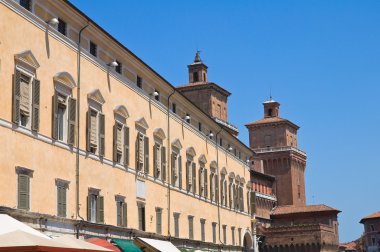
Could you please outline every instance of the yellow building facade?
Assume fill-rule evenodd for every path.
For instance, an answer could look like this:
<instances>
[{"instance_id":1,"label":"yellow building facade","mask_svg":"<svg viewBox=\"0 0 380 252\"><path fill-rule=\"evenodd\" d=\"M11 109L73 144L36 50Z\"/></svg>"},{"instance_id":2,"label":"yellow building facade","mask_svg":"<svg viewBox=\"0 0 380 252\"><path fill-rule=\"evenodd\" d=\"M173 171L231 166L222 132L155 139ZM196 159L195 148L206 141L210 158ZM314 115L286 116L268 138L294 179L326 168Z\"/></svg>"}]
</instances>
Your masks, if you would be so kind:
<instances>
[{"instance_id":1,"label":"yellow building facade","mask_svg":"<svg viewBox=\"0 0 380 252\"><path fill-rule=\"evenodd\" d=\"M251 247L250 174L246 160L252 155L251 150L191 102L162 77L71 4L65 1L26 1L0 0L0 100L2 104L0 111L0 203L2 210L56 237L64 233L75 233L79 236L89 237L93 236L127 238L135 235L165 238L171 237L173 242L191 247L239 250Z\"/></svg>"}]
</instances>

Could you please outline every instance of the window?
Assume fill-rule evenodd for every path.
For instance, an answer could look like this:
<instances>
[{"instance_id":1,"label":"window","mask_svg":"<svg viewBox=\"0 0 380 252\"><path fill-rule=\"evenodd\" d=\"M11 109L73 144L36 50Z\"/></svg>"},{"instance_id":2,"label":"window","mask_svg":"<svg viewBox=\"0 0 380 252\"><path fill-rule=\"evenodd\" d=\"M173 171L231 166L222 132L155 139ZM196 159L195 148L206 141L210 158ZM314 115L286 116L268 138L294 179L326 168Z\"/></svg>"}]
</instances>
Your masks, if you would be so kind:
<instances>
[{"instance_id":1,"label":"window","mask_svg":"<svg viewBox=\"0 0 380 252\"><path fill-rule=\"evenodd\" d=\"M142 87L143 79L139 76L137 76L137 87L138 87L142 89Z\"/></svg>"},{"instance_id":2,"label":"window","mask_svg":"<svg viewBox=\"0 0 380 252\"><path fill-rule=\"evenodd\" d=\"M235 245L235 227L231 227L231 231L232 245Z\"/></svg>"},{"instance_id":3,"label":"window","mask_svg":"<svg viewBox=\"0 0 380 252\"><path fill-rule=\"evenodd\" d=\"M210 137L208 138L213 139L213 133L210 129L209 136Z\"/></svg>"},{"instance_id":4,"label":"window","mask_svg":"<svg viewBox=\"0 0 380 252\"><path fill-rule=\"evenodd\" d=\"M217 105L216 113L218 118L222 118L222 111L221 106L222 105L218 104Z\"/></svg>"},{"instance_id":5,"label":"window","mask_svg":"<svg viewBox=\"0 0 380 252\"><path fill-rule=\"evenodd\" d=\"M138 214L139 226L139 230L145 231L145 206L142 204L138 204Z\"/></svg>"},{"instance_id":6,"label":"window","mask_svg":"<svg viewBox=\"0 0 380 252\"><path fill-rule=\"evenodd\" d=\"M175 237L178 238L179 238L179 218L180 214L178 213L174 213L174 221Z\"/></svg>"},{"instance_id":7,"label":"window","mask_svg":"<svg viewBox=\"0 0 380 252\"><path fill-rule=\"evenodd\" d=\"M65 142L71 145L74 145L75 139L76 112L76 100L72 98L57 92L55 92L53 99L54 104L53 113L53 119L54 117L53 124L52 137L57 140Z\"/></svg>"},{"instance_id":8,"label":"window","mask_svg":"<svg viewBox=\"0 0 380 252\"><path fill-rule=\"evenodd\" d=\"M241 233L242 229L240 228L238 228L238 245L241 246Z\"/></svg>"},{"instance_id":9,"label":"window","mask_svg":"<svg viewBox=\"0 0 380 252\"><path fill-rule=\"evenodd\" d=\"M160 208L156 208L156 233L158 234L162 234L162 209Z\"/></svg>"},{"instance_id":10,"label":"window","mask_svg":"<svg viewBox=\"0 0 380 252\"><path fill-rule=\"evenodd\" d=\"M210 188L211 198L210 196L211 201L216 202L218 198L217 191L218 181L218 177L215 173L215 171L212 171L210 175Z\"/></svg>"},{"instance_id":11,"label":"window","mask_svg":"<svg viewBox=\"0 0 380 252\"><path fill-rule=\"evenodd\" d=\"M273 110L272 109L268 109L268 116L272 116L273 112Z\"/></svg>"},{"instance_id":12,"label":"window","mask_svg":"<svg viewBox=\"0 0 380 252\"><path fill-rule=\"evenodd\" d=\"M373 237L371 238L372 244L372 246L376 246L376 241L375 237Z\"/></svg>"},{"instance_id":13,"label":"window","mask_svg":"<svg viewBox=\"0 0 380 252\"><path fill-rule=\"evenodd\" d=\"M194 217L192 216L188 216L189 228L189 239L194 239L193 227L193 223Z\"/></svg>"},{"instance_id":14,"label":"window","mask_svg":"<svg viewBox=\"0 0 380 252\"><path fill-rule=\"evenodd\" d=\"M171 163L171 169L172 173L171 176L171 180L172 186L176 186L177 187L182 188L182 159L180 153L179 155L179 150L173 149Z\"/></svg>"},{"instance_id":15,"label":"window","mask_svg":"<svg viewBox=\"0 0 380 252\"><path fill-rule=\"evenodd\" d=\"M375 230L374 225L372 223L370 226L370 231L374 232Z\"/></svg>"},{"instance_id":16,"label":"window","mask_svg":"<svg viewBox=\"0 0 380 252\"><path fill-rule=\"evenodd\" d=\"M172 103L172 112L176 114L177 112L176 104L174 103Z\"/></svg>"},{"instance_id":17,"label":"window","mask_svg":"<svg viewBox=\"0 0 380 252\"><path fill-rule=\"evenodd\" d=\"M159 143L156 142L153 148L154 158L154 177L157 179L161 179L162 181L166 181L166 148Z\"/></svg>"},{"instance_id":18,"label":"window","mask_svg":"<svg viewBox=\"0 0 380 252\"><path fill-rule=\"evenodd\" d=\"M31 0L20 0L20 5L29 11L31 11Z\"/></svg>"},{"instance_id":19,"label":"window","mask_svg":"<svg viewBox=\"0 0 380 252\"><path fill-rule=\"evenodd\" d=\"M204 166L205 165L201 163L200 165L199 174L199 195L204 197L207 198L208 196L208 192L207 175L207 171Z\"/></svg>"},{"instance_id":20,"label":"window","mask_svg":"<svg viewBox=\"0 0 380 252\"><path fill-rule=\"evenodd\" d=\"M40 92L40 81L34 78L32 74L27 74L16 69L14 77L13 100L13 113L12 118L13 122L21 126L29 128L35 131L39 131L39 114Z\"/></svg>"},{"instance_id":21,"label":"window","mask_svg":"<svg viewBox=\"0 0 380 252\"><path fill-rule=\"evenodd\" d=\"M239 210L242 212L244 212L244 194L243 185L240 185L238 188L238 192L239 206Z\"/></svg>"},{"instance_id":22,"label":"window","mask_svg":"<svg viewBox=\"0 0 380 252\"><path fill-rule=\"evenodd\" d=\"M89 222L98 223L104 223L104 197L99 195L100 190L91 188L87 197L87 219Z\"/></svg>"},{"instance_id":23,"label":"window","mask_svg":"<svg viewBox=\"0 0 380 252\"><path fill-rule=\"evenodd\" d=\"M117 66L115 67L115 71L120 74L122 74L122 63L120 63L120 62L116 60Z\"/></svg>"},{"instance_id":24,"label":"window","mask_svg":"<svg viewBox=\"0 0 380 252\"><path fill-rule=\"evenodd\" d=\"M87 113L87 151L88 151L94 154L98 154L100 156L104 156L105 146L105 119L104 114L98 111L93 109L89 109Z\"/></svg>"},{"instance_id":25,"label":"window","mask_svg":"<svg viewBox=\"0 0 380 252\"><path fill-rule=\"evenodd\" d=\"M149 174L149 138L142 133L138 131L136 143L137 148L136 149L137 153L136 154L136 170L140 172L145 172L143 173Z\"/></svg>"},{"instance_id":26,"label":"window","mask_svg":"<svg viewBox=\"0 0 380 252\"><path fill-rule=\"evenodd\" d=\"M18 209L29 210L30 210L30 176L29 176L26 174L18 174Z\"/></svg>"},{"instance_id":27,"label":"window","mask_svg":"<svg viewBox=\"0 0 380 252\"><path fill-rule=\"evenodd\" d=\"M222 226L223 232L223 243L226 244L227 242L227 236L226 232L227 226L225 225Z\"/></svg>"},{"instance_id":28,"label":"window","mask_svg":"<svg viewBox=\"0 0 380 252\"><path fill-rule=\"evenodd\" d=\"M120 164L124 164L125 166L129 165L129 128L124 124L117 121L116 120L114 127L113 151L113 161Z\"/></svg>"},{"instance_id":29,"label":"window","mask_svg":"<svg viewBox=\"0 0 380 252\"><path fill-rule=\"evenodd\" d=\"M201 131L202 131L202 123L200 121L198 124L198 130Z\"/></svg>"},{"instance_id":30,"label":"window","mask_svg":"<svg viewBox=\"0 0 380 252\"><path fill-rule=\"evenodd\" d=\"M58 32L59 32L64 35L66 36L67 32L67 26L66 21L65 23L62 19L58 18L59 23L58 24Z\"/></svg>"},{"instance_id":31,"label":"window","mask_svg":"<svg viewBox=\"0 0 380 252\"><path fill-rule=\"evenodd\" d=\"M227 186L226 175L224 174L222 174L222 177L220 182L221 186L220 184L221 192L221 204L225 206L226 208L227 206Z\"/></svg>"},{"instance_id":32,"label":"window","mask_svg":"<svg viewBox=\"0 0 380 252\"><path fill-rule=\"evenodd\" d=\"M219 145L222 146L223 146L223 139L221 138L219 138Z\"/></svg>"},{"instance_id":33,"label":"window","mask_svg":"<svg viewBox=\"0 0 380 252\"><path fill-rule=\"evenodd\" d=\"M90 54L96 57L97 57L97 46L94 42L90 41Z\"/></svg>"},{"instance_id":34,"label":"window","mask_svg":"<svg viewBox=\"0 0 380 252\"><path fill-rule=\"evenodd\" d=\"M201 227L201 241L203 241L204 243L205 239L205 221L206 221L205 219L201 219L200 221Z\"/></svg>"},{"instance_id":35,"label":"window","mask_svg":"<svg viewBox=\"0 0 380 252\"><path fill-rule=\"evenodd\" d=\"M199 80L198 72L193 72L193 82L198 82Z\"/></svg>"},{"instance_id":36,"label":"window","mask_svg":"<svg viewBox=\"0 0 380 252\"><path fill-rule=\"evenodd\" d=\"M217 223L213 222L212 225L212 236L213 242L215 245L216 241L216 227Z\"/></svg>"},{"instance_id":37,"label":"window","mask_svg":"<svg viewBox=\"0 0 380 252\"><path fill-rule=\"evenodd\" d=\"M67 203L67 193L69 182L64 180L58 179L56 179L57 193L57 216L62 217L66 217Z\"/></svg>"},{"instance_id":38,"label":"window","mask_svg":"<svg viewBox=\"0 0 380 252\"><path fill-rule=\"evenodd\" d=\"M117 226L123 227L127 227L127 204L125 203L125 199L123 196L117 195L115 197L116 201L117 217Z\"/></svg>"},{"instance_id":39,"label":"window","mask_svg":"<svg viewBox=\"0 0 380 252\"><path fill-rule=\"evenodd\" d=\"M186 175L187 191L190 192L196 193L196 165L193 161L193 157L188 156L187 158L186 167Z\"/></svg>"}]
</instances>

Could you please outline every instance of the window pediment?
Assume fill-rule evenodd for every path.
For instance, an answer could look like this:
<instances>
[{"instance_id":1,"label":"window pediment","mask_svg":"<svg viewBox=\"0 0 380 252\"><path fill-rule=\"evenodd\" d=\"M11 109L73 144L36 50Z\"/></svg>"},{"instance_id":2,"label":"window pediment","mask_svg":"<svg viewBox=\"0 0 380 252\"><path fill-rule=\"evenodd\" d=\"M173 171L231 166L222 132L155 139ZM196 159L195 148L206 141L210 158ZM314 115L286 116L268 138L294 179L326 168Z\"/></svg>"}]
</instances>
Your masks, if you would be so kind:
<instances>
[{"instance_id":1,"label":"window pediment","mask_svg":"<svg viewBox=\"0 0 380 252\"><path fill-rule=\"evenodd\" d=\"M87 95L88 99L89 99L101 105L102 105L106 102L105 101L99 89L97 89L93 91Z\"/></svg>"},{"instance_id":2,"label":"window pediment","mask_svg":"<svg viewBox=\"0 0 380 252\"><path fill-rule=\"evenodd\" d=\"M129 118L129 114L128 111L124 105L120 105L116 107L115 107L114 111L115 115L118 115L125 119Z\"/></svg>"},{"instance_id":3,"label":"window pediment","mask_svg":"<svg viewBox=\"0 0 380 252\"><path fill-rule=\"evenodd\" d=\"M196 156L196 153L194 148L193 147L189 147L188 149L187 147L186 154L192 157Z\"/></svg>"},{"instance_id":4,"label":"window pediment","mask_svg":"<svg viewBox=\"0 0 380 252\"><path fill-rule=\"evenodd\" d=\"M207 160L204 154L203 154L199 157L198 161L201 163L206 164L207 162Z\"/></svg>"},{"instance_id":5,"label":"window pediment","mask_svg":"<svg viewBox=\"0 0 380 252\"><path fill-rule=\"evenodd\" d=\"M235 176L234 172L230 172L228 176L230 177L228 178L234 179L235 177Z\"/></svg>"},{"instance_id":6,"label":"window pediment","mask_svg":"<svg viewBox=\"0 0 380 252\"><path fill-rule=\"evenodd\" d=\"M172 142L172 146L178 149L179 150L183 149L182 148L182 145L178 138L176 139Z\"/></svg>"},{"instance_id":7,"label":"window pediment","mask_svg":"<svg viewBox=\"0 0 380 252\"><path fill-rule=\"evenodd\" d=\"M243 184L245 184L246 183L245 178L241 177L240 179L240 183Z\"/></svg>"},{"instance_id":8,"label":"window pediment","mask_svg":"<svg viewBox=\"0 0 380 252\"><path fill-rule=\"evenodd\" d=\"M223 167L220 172L222 174L226 175L227 173L227 171L225 167Z\"/></svg>"},{"instance_id":9,"label":"window pediment","mask_svg":"<svg viewBox=\"0 0 380 252\"><path fill-rule=\"evenodd\" d=\"M76 84L72 76L67 72L58 72L53 78L53 79L55 83L59 83L71 89L75 88L76 86Z\"/></svg>"},{"instance_id":10,"label":"window pediment","mask_svg":"<svg viewBox=\"0 0 380 252\"><path fill-rule=\"evenodd\" d=\"M159 139L163 140L167 137L166 136L162 128L156 128L153 133L153 135Z\"/></svg>"},{"instance_id":11,"label":"window pediment","mask_svg":"<svg viewBox=\"0 0 380 252\"><path fill-rule=\"evenodd\" d=\"M217 169L217 165L216 161L211 161L210 166L211 168L216 169Z\"/></svg>"},{"instance_id":12,"label":"window pediment","mask_svg":"<svg viewBox=\"0 0 380 252\"><path fill-rule=\"evenodd\" d=\"M35 69L39 68L40 66L40 65L36 59L33 54L30 50L26 50L14 55L16 56L13 57L15 58L16 62L20 62L25 64Z\"/></svg>"},{"instance_id":13,"label":"window pediment","mask_svg":"<svg viewBox=\"0 0 380 252\"><path fill-rule=\"evenodd\" d=\"M238 174L235 178L235 179L238 185L240 182L240 176Z\"/></svg>"},{"instance_id":14,"label":"window pediment","mask_svg":"<svg viewBox=\"0 0 380 252\"><path fill-rule=\"evenodd\" d=\"M138 126L146 130L150 127L149 126L147 122L144 117L143 117L139 118L139 119L135 121L136 126Z\"/></svg>"}]
</instances>

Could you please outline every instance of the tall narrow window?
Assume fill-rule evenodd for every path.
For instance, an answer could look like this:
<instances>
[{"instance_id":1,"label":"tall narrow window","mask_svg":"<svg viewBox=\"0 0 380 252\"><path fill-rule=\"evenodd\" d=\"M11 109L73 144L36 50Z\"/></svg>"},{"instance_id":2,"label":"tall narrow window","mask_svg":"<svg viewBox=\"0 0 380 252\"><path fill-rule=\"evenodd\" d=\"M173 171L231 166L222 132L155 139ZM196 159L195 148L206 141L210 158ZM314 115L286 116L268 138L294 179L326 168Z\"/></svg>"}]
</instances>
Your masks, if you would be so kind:
<instances>
[{"instance_id":1,"label":"tall narrow window","mask_svg":"<svg viewBox=\"0 0 380 252\"><path fill-rule=\"evenodd\" d=\"M140 172L144 172L145 174L149 174L149 138L142 133L138 131L136 142L136 166L136 170Z\"/></svg>"},{"instance_id":2,"label":"tall narrow window","mask_svg":"<svg viewBox=\"0 0 380 252\"><path fill-rule=\"evenodd\" d=\"M216 227L217 223L213 222L212 225L212 236L213 242L215 245L216 241Z\"/></svg>"},{"instance_id":3,"label":"tall narrow window","mask_svg":"<svg viewBox=\"0 0 380 252\"><path fill-rule=\"evenodd\" d=\"M118 195L115 196L116 201L116 205L117 213L116 211L117 217L117 226L123 227L127 227L127 205L125 202L125 197Z\"/></svg>"},{"instance_id":4,"label":"tall narrow window","mask_svg":"<svg viewBox=\"0 0 380 252\"><path fill-rule=\"evenodd\" d=\"M174 221L175 237L178 238L179 238L179 220L180 214L178 213L174 213Z\"/></svg>"},{"instance_id":5,"label":"tall narrow window","mask_svg":"<svg viewBox=\"0 0 380 252\"><path fill-rule=\"evenodd\" d=\"M156 233L158 234L162 234L162 209L160 208L156 208Z\"/></svg>"},{"instance_id":6,"label":"tall narrow window","mask_svg":"<svg viewBox=\"0 0 380 252\"><path fill-rule=\"evenodd\" d=\"M96 57L97 57L97 45L92 41L90 41L90 54Z\"/></svg>"},{"instance_id":7,"label":"tall narrow window","mask_svg":"<svg viewBox=\"0 0 380 252\"><path fill-rule=\"evenodd\" d=\"M87 119L87 151L88 151L94 154L98 154L100 156L104 156L105 140L105 119L104 114L100 113L100 112L93 109L88 110Z\"/></svg>"},{"instance_id":8,"label":"tall narrow window","mask_svg":"<svg viewBox=\"0 0 380 252\"><path fill-rule=\"evenodd\" d=\"M242 229L240 228L238 228L238 245L241 246L241 233Z\"/></svg>"},{"instance_id":9,"label":"tall narrow window","mask_svg":"<svg viewBox=\"0 0 380 252\"><path fill-rule=\"evenodd\" d=\"M143 204L139 204L138 207L138 216L139 226L139 230L145 231L145 206Z\"/></svg>"},{"instance_id":10,"label":"tall narrow window","mask_svg":"<svg viewBox=\"0 0 380 252\"><path fill-rule=\"evenodd\" d=\"M30 178L28 175L24 174L19 174L18 177L18 209L29 210L30 208Z\"/></svg>"},{"instance_id":11,"label":"tall narrow window","mask_svg":"<svg viewBox=\"0 0 380 252\"><path fill-rule=\"evenodd\" d=\"M99 195L100 190L94 189L89 189L89 193L87 199L87 220L94 223L104 223L104 197Z\"/></svg>"},{"instance_id":12,"label":"tall narrow window","mask_svg":"<svg viewBox=\"0 0 380 252\"><path fill-rule=\"evenodd\" d=\"M189 232L189 239L193 240L194 239L193 226L194 217L192 216L188 216Z\"/></svg>"},{"instance_id":13,"label":"tall narrow window","mask_svg":"<svg viewBox=\"0 0 380 252\"><path fill-rule=\"evenodd\" d=\"M115 67L115 71L120 74L122 74L122 63L120 63L120 62L116 60L117 66Z\"/></svg>"},{"instance_id":14,"label":"tall narrow window","mask_svg":"<svg viewBox=\"0 0 380 252\"><path fill-rule=\"evenodd\" d=\"M177 112L177 110L176 103L172 103L172 112L176 114Z\"/></svg>"},{"instance_id":15,"label":"tall narrow window","mask_svg":"<svg viewBox=\"0 0 380 252\"><path fill-rule=\"evenodd\" d=\"M203 241L204 243L205 239L205 221L206 221L205 219L201 219L200 221L201 227L201 241Z\"/></svg>"},{"instance_id":16,"label":"tall narrow window","mask_svg":"<svg viewBox=\"0 0 380 252\"><path fill-rule=\"evenodd\" d=\"M174 148L172 153L171 164L171 170L172 172L171 177L171 181L172 185L177 187L182 188L182 160L181 156L176 148Z\"/></svg>"},{"instance_id":17,"label":"tall narrow window","mask_svg":"<svg viewBox=\"0 0 380 252\"><path fill-rule=\"evenodd\" d=\"M198 130L201 131L202 131L202 123L200 121L198 124Z\"/></svg>"},{"instance_id":18,"label":"tall narrow window","mask_svg":"<svg viewBox=\"0 0 380 252\"><path fill-rule=\"evenodd\" d=\"M199 81L199 77L198 72L193 72L193 82L198 82Z\"/></svg>"},{"instance_id":19,"label":"tall narrow window","mask_svg":"<svg viewBox=\"0 0 380 252\"><path fill-rule=\"evenodd\" d=\"M142 87L143 79L139 76L137 76L137 84L136 82L137 86L138 87L142 89Z\"/></svg>"},{"instance_id":20,"label":"tall narrow window","mask_svg":"<svg viewBox=\"0 0 380 252\"><path fill-rule=\"evenodd\" d=\"M223 230L223 243L226 244L227 244L227 232L226 234L227 230L227 226L225 225L222 226Z\"/></svg>"},{"instance_id":21,"label":"tall narrow window","mask_svg":"<svg viewBox=\"0 0 380 252\"><path fill-rule=\"evenodd\" d=\"M231 231L232 245L235 245L235 227L231 227Z\"/></svg>"},{"instance_id":22,"label":"tall narrow window","mask_svg":"<svg viewBox=\"0 0 380 252\"><path fill-rule=\"evenodd\" d=\"M58 32L59 32L64 35L66 36L67 32L67 26L66 22L59 18L58 19L59 23L58 24Z\"/></svg>"},{"instance_id":23,"label":"tall narrow window","mask_svg":"<svg viewBox=\"0 0 380 252\"><path fill-rule=\"evenodd\" d=\"M66 217L67 203L67 193L69 182L64 180L58 179L56 179L57 193L57 216L62 217Z\"/></svg>"},{"instance_id":24,"label":"tall narrow window","mask_svg":"<svg viewBox=\"0 0 380 252\"><path fill-rule=\"evenodd\" d=\"M20 5L29 11L31 11L31 0L20 0Z\"/></svg>"}]
</instances>

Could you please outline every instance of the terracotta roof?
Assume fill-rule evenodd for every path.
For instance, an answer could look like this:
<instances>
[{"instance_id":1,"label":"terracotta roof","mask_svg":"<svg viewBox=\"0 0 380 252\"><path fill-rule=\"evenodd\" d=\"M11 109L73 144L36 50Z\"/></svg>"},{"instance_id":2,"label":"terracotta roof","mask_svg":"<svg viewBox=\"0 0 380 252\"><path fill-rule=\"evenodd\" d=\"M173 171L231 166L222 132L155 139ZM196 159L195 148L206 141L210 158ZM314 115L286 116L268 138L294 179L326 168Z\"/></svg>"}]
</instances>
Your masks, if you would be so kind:
<instances>
[{"instance_id":1,"label":"terracotta roof","mask_svg":"<svg viewBox=\"0 0 380 252\"><path fill-rule=\"evenodd\" d=\"M356 247L357 245L355 241L354 241L347 243L343 243L338 246L342 248L346 249L343 251L356 251Z\"/></svg>"},{"instance_id":2,"label":"terracotta roof","mask_svg":"<svg viewBox=\"0 0 380 252\"><path fill-rule=\"evenodd\" d=\"M277 123L288 123L292 125L294 127L298 129L300 127L295 124L286 119L285 119L278 117L268 117L249 123L245 125L246 127L260 125L264 124Z\"/></svg>"},{"instance_id":3,"label":"terracotta roof","mask_svg":"<svg viewBox=\"0 0 380 252\"><path fill-rule=\"evenodd\" d=\"M322 204L320 205L315 205L295 206L291 205L287 206L279 206L272 210L271 215L284 215L298 213L303 213L322 212L335 212L339 213L340 211L334 208Z\"/></svg>"},{"instance_id":4,"label":"terracotta roof","mask_svg":"<svg viewBox=\"0 0 380 252\"><path fill-rule=\"evenodd\" d=\"M196 87L202 88L206 88L210 87L215 89L223 93L228 96L232 94L217 84L212 82L193 82L195 83L190 83L183 85L182 85L175 87L180 91L186 89L190 89Z\"/></svg>"},{"instance_id":5,"label":"terracotta roof","mask_svg":"<svg viewBox=\"0 0 380 252\"><path fill-rule=\"evenodd\" d=\"M371 219L380 218L380 211L379 211L377 212L376 212L363 218L360 222L361 223L365 222L364 221L364 220Z\"/></svg>"}]
</instances>

